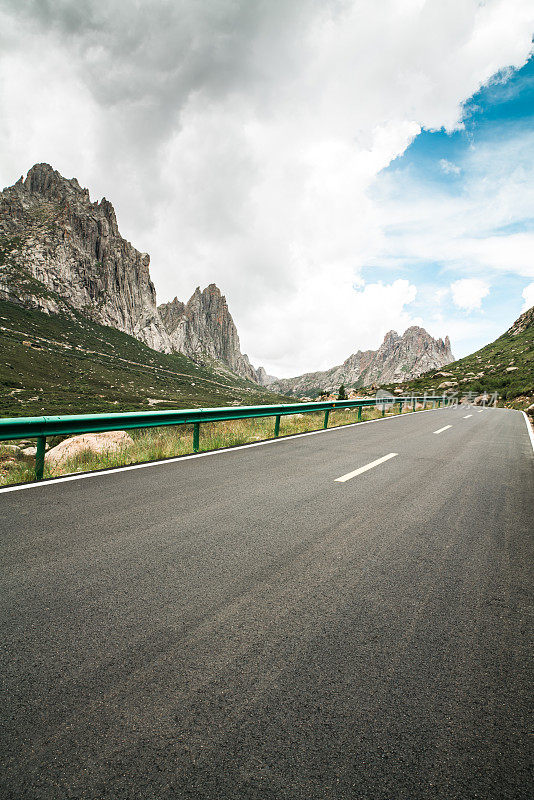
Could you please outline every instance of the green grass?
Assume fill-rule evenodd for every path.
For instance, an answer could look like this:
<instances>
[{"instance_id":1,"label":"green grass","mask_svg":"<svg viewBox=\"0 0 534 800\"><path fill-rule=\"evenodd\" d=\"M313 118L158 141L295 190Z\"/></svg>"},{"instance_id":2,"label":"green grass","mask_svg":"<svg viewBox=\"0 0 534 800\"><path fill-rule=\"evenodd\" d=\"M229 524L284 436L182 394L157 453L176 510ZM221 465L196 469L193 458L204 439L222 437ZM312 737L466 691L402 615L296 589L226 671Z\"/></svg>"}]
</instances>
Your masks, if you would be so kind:
<instances>
[{"instance_id":1,"label":"green grass","mask_svg":"<svg viewBox=\"0 0 534 800\"><path fill-rule=\"evenodd\" d=\"M0 300L0 417L129 411L155 409L201 407L292 402L289 398L272 393L262 387L238 377L218 365L198 365L182 354L164 354L151 349L133 337L114 329L91 322L75 312L72 318L58 314L48 314Z\"/></svg>"},{"instance_id":2,"label":"green grass","mask_svg":"<svg viewBox=\"0 0 534 800\"><path fill-rule=\"evenodd\" d=\"M55 468L45 465L44 477L49 478L74 473L105 469L190 454L193 449L192 426L184 425L140 430L129 432L133 439L133 444L117 453L99 454L87 451ZM269 439L274 436L274 417L201 424L200 451L206 451ZM34 480L34 459L16 460L0 443L0 485L10 485ZM306 414L281 416L280 436L284 436L321 429L324 421L324 412L311 412ZM330 412L329 427L351 424L357 421L357 410L343 409ZM382 416L379 409L365 407L362 411L362 421L376 419ZM50 444L56 444L62 437L57 437ZM397 413L391 410L388 415Z\"/></svg>"}]
</instances>

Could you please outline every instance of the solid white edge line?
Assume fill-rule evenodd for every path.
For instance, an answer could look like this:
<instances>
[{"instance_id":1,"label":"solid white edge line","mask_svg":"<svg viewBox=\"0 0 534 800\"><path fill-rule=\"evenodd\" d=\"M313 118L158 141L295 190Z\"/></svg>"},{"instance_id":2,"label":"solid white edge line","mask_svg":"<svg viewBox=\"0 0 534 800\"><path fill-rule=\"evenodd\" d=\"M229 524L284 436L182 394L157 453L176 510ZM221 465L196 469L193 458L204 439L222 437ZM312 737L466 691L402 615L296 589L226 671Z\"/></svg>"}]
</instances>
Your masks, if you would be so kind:
<instances>
[{"instance_id":1,"label":"solid white edge line","mask_svg":"<svg viewBox=\"0 0 534 800\"><path fill-rule=\"evenodd\" d=\"M352 478L369 470L381 464L398 455L397 453L390 453L386 455L355 470L340 477L335 479L336 482L345 482Z\"/></svg>"},{"instance_id":2,"label":"solid white edge line","mask_svg":"<svg viewBox=\"0 0 534 800\"><path fill-rule=\"evenodd\" d=\"M522 410L523 417L524 417L531 443L533 451L534 453L534 434L531 422L530 421L527 414L523 411Z\"/></svg>"},{"instance_id":3,"label":"solid white edge line","mask_svg":"<svg viewBox=\"0 0 534 800\"><path fill-rule=\"evenodd\" d=\"M14 486L0 487L0 494L9 492L42 487L54 484L115 474L122 472L168 464L191 459L228 453L244 449L266 445L277 444L301 437L338 431L353 427L361 427L362 425L395 420L412 416L416 414L451 410L453 406L446 408L421 410L407 414L398 414L373 420L367 420L360 422L292 435L278 438L274 438L259 442L254 442L242 445L171 458L97 471L64 476L40 481L31 482Z\"/></svg>"},{"instance_id":4,"label":"solid white edge line","mask_svg":"<svg viewBox=\"0 0 534 800\"><path fill-rule=\"evenodd\" d=\"M437 430L433 432L435 433L433 434L438 434L452 427L452 425L448 425L441 428Z\"/></svg>"}]
</instances>

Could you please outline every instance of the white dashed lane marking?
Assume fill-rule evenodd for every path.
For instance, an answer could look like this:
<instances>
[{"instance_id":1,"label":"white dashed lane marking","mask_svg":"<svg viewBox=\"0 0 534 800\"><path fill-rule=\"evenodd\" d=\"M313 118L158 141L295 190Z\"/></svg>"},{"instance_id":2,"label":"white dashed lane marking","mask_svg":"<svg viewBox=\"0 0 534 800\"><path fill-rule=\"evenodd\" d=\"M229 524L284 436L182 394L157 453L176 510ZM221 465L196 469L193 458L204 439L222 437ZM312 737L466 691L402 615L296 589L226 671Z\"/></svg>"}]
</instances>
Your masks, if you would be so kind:
<instances>
[{"instance_id":1,"label":"white dashed lane marking","mask_svg":"<svg viewBox=\"0 0 534 800\"><path fill-rule=\"evenodd\" d=\"M433 432L436 434L439 434L448 429L452 427L452 425L447 425Z\"/></svg>"},{"instance_id":2,"label":"white dashed lane marking","mask_svg":"<svg viewBox=\"0 0 534 800\"><path fill-rule=\"evenodd\" d=\"M397 453L390 453L366 465L335 479L336 482L345 482L352 478L369 470L398 455Z\"/></svg>"}]
</instances>

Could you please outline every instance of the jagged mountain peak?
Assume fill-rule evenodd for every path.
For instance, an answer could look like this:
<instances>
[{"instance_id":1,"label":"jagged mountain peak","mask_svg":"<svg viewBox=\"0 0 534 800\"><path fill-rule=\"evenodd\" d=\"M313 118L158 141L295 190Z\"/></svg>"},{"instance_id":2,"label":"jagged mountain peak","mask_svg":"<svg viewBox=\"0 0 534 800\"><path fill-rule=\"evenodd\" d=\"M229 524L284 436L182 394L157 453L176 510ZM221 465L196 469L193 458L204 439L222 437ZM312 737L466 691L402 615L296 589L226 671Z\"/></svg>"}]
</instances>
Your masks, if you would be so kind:
<instances>
[{"instance_id":1,"label":"jagged mountain peak","mask_svg":"<svg viewBox=\"0 0 534 800\"><path fill-rule=\"evenodd\" d=\"M425 328L418 325L412 325L405 329L404 333L401 335L395 330L391 330L386 333L384 337L383 343L390 340L396 340L417 338L432 339L432 337ZM449 337L445 336L445 342L449 342ZM438 339L436 341L443 341L442 339Z\"/></svg>"},{"instance_id":2,"label":"jagged mountain peak","mask_svg":"<svg viewBox=\"0 0 534 800\"><path fill-rule=\"evenodd\" d=\"M173 300L167 303L164 303L158 306L158 311L168 334L172 335L180 323L180 321L185 311L185 304L182 302L175 296Z\"/></svg>"},{"instance_id":3,"label":"jagged mountain peak","mask_svg":"<svg viewBox=\"0 0 534 800\"><path fill-rule=\"evenodd\" d=\"M184 304L176 298L169 303L161 304L158 309L174 348L197 360L207 358L226 364L233 372L254 381L259 381L258 374L249 361L248 357L241 353L239 337L225 298L216 284L212 283L203 289L197 287L188 301Z\"/></svg>"},{"instance_id":4,"label":"jagged mountain peak","mask_svg":"<svg viewBox=\"0 0 534 800\"><path fill-rule=\"evenodd\" d=\"M88 190L81 187L75 178L67 179L45 162L33 166L24 179L0 193L0 232L6 257L0 276L0 296L52 313L77 310L94 321L117 328L138 338L157 350L170 351L170 343L156 309L155 289L150 279L148 254L140 252L120 236L113 205L104 197L100 203L91 203Z\"/></svg>"},{"instance_id":5,"label":"jagged mountain peak","mask_svg":"<svg viewBox=\"0 0 534 800\"><path fill-rule=\"evenodd\" d=\"M271 387L287 393L308 394L327 388L337 387L342 383L347 387L354 387L385 383L399 383L410 377L415 377L431 369L443 366L454 360L450 347L449 338L435 339L422 327L414 325L407 328L401 337L394 329L387 332L378 350L357 351L347 358L343 364L322 372L310 373L294 378L276 381Z\"/></svg>"},{"instance_id":6,"label":"jagged mountain peak","mask_svg":"<svg viewBox=\"0 0 534 800\"><path fill-rule=\"evenodd\" d=\"M425 329L420 326L416 325L412 325L407 328L404 332L403 337L412 336L423 336L428 337L429 335Z\"/></svg>"},{"instance_id":7,"label":"jagged mountain peak","mask_svg":"<svg viewBox=\"0 0 534 800\"><path fill-rule=\"evenodd\" d=\"M215 283L211 283L202 290L198 285L189 301L198 302L217 304L227 307L227 303L226 298Z\"/></svg>"},{"instance_id":8,"label":"jagged mountain peak","mask_svg":"<svg viewBox=\"0 0 534 800\"><path fill-rule=\"evenodd\" d=\"M119 235L118 225L114 208L111 202L104 196L100 202L91 202L89 190L81 186L76 178L66 178L50 165L46 163L37 163L29 170L26 177L22 176L14 185L3 190L5 195L17 196L25 202L47 202L60 205L62 213L67 213L73 206L78 210L85 208L105 218L110 226L113 235Z\"/></svg>"},{"instance_id":9,"label":"jagged mountain peak","mask_svg":"<svg viewBox=\"0 0 534 800\"><path fill-rule=\"evenodd\" d=\"M50 164L44 163L38 163L31 167L27 174L26 179L20 178L15 187L21 186L28 192L34 194L38 194L47 199L61 202L70 199L76 198L83 201L90 202L89 192L86 188L82 188L76 178L67 179L54 169Z\"/></svg>"}]
</instances>

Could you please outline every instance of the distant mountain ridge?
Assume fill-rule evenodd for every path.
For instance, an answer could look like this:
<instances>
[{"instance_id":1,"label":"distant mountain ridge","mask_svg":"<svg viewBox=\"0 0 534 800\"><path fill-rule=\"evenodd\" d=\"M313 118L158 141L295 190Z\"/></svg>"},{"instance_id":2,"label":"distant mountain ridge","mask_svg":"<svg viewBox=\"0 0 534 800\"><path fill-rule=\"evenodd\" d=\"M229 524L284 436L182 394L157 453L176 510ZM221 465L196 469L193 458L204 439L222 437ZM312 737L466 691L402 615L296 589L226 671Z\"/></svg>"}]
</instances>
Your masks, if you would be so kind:
<instances>
[{"instance_id":1,"label":"distant mountain ridge","mask_svg":"<svg viewBox=\"0 0 534 800\"><path fill-rule=\"evenodd\" d=\"M427 390L433 392L455 394L460 398L465 398L470 395L480 397L485 393L492 397L495 393L507 406L523 409L534 416L534 306L522 313L506 332L490 343L473 353L449 364L445 370L440 369L427 372L422 376L402 382L402 390L408 393L412 392L421 393ZM393 385L382 387L394 390Z\"/></svg>"},{"instance_id":2,"label":"distant mountain ridge","mask_svg":"<svg viewBox=\"0 0 534 800\"><path fill-rule=\"evenodd\" d=\"M443 339L434 339L423 327L411 326L400 337L396 331L389 331L378 350L358 351L350 356L343 364L326 371L310 373L288 379L277 380L269 384L272 390L299 395L315 394L323 390L333 389L343 384L347 387L360 387L386 383L400 383L405 380L416 377L429 370L444 366L454 360L448 335Z\"/></svg>"},{"instance_id":3,"label":"distant mountain ridge","mask_svg":"<svg viewBox=\"0 0 534 800\"><path fill-rule=\"evenodd\" d=\"M91 202L88 190L81 187L76 178L67 179L47 164L35 164L17 183L0 193L0 298L51 313L69 314L74 308L92 321L112 327L134 336L154 349L165 353L179 352L199 361L214 359L240 376L259 383L258 374L240 348L239 338L225 299L213 283L202 292L198 288L186 304L176 300L157 308L155 289L149 274L150 255L138 251L120 235L114 208L105 197L99 202Z\"/></svg>"}]
</instances>

